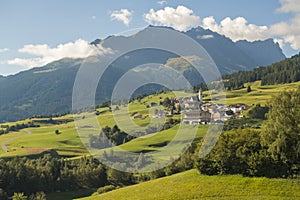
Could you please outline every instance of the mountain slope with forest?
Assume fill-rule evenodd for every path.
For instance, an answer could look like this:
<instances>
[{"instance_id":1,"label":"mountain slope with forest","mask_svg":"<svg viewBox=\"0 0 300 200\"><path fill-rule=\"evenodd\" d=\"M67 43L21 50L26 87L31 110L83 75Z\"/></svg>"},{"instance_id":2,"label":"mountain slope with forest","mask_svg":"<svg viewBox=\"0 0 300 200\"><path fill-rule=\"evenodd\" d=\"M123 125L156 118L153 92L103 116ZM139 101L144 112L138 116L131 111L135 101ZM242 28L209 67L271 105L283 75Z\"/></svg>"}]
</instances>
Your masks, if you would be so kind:
<instances>
[{"instance_id":1,"label":"mountain slope with forest","mask_svg":"<svg viewBox=\"0 0 300 200\"><path fill-rule=\"evenodd\" d=\"M290 58L273 64L267 67L260 67L255 69L251 71L242 71L235 73L223 76L223 79L228 80L225 85L231 89L237 89L243 87L244 83L257 81L261 81L261 85L272 85L288 83L300 81L300 53Z\"/></svg>"},{"instance_id":2,"label":"mountain slope with forest","mask_svg":"<svg viewBox=\"0 0 300 200\"><path fill-rule=\"evenodd\" d=\"M59 114L69 112L71 109L73 86L76 74L80 66L84 59L72 59L67 58L50 63L42 67L36 68L6 77L0 77L0 122L7 121L13 121L19 119L31 117L35 115ZM225 74L241 70L249 70L261 65L269 64L285 58L278 44L273 43L270 45L271 41L261 41L259 48L264 48L271 52L280 52L271 57L261 51L259 59L255 59L256 56L252 53L248 55L246 51L241 50L241 47L224 36L220 35L209 30L205 30L199 27L183 33L190 36L196 41L204 47L216 63L221 74ZM171 59L179 57L171 53L153 49L143 49L131 52L117 59L105 72L102 78L100 87L98 86L96 97L96 103L102 103L109 100L115 84L124 73L136 66L149 63L166 63ZM95 45L101 42L108 47L112 45L116 46L124 44L129 41L134 42L139 42L151 35L151 31L156 27L148 27L132 36L127 37L121 36L111 36L109 40L96 40L91 43ZM190 81L193 86L201 82L201 77L195 73L191 66L189 66L181 72ZM156 85L146 89L142 89L137 93L149 93L154 92L161 87ZM245 42L244 46L248 46L251 50L257 48L251 43Z\"/></svg>"}]
</instances>

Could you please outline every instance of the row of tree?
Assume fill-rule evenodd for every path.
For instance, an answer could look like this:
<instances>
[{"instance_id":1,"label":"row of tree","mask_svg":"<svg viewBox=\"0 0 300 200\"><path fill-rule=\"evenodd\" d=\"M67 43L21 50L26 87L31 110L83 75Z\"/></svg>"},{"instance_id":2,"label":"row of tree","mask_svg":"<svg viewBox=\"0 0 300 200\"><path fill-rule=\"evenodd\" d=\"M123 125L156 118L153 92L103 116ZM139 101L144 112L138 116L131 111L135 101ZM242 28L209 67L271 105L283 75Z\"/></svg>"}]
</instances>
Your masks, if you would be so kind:
<instances>
[{"instance_id":1,"label":"row of tree","mask_svg":"<svg viewBox=\"0 0 300 200\"><path fill-rule=\"evenodd\" d=\"M14 199L18 199L17 196L24 197L33 197L40 196L44 193L53 192L73 191L85 188L96 188L108 185L122 186L136 183L137 179L132 174L115 170L104 166L98 160L91 158L87 158L85 157L79 160L68 160L54 157L47 153L44 157L36 159L20 158L15 158L9 161L0 160L0 199L6 199L10 196L16 196Z\"/></svg>"},{"instance_id":2,"label":"row of tree","mask_svg":"<svg viewBox=\"0 0 300 200\"><path fill-rule=\"evenodd\" d=\"M22 129L34 127L39 127L39 125L34 123L35 122L30 122L26 123L21 123L23 124L18 123L14 125L1 125L0 130L0 135L15 131L18 131Z\"/></svg>"},{"instance_id":3,"label":"row of tree","mask_svg":"<svg viewBox=\"0 0 300 200\"><path fill-rule=\"evenodd\" d=\"M92 188L101 186L107 184L108 181L105 167L98 162L92 159L84 159L77 161L66 161L62 159L51 157L50 155L46 155L42 158L36 159L18 158L8 161L0 160L0 188L10 196L11 196L13 192L23 192L28 195L39 191L49 192L58 191L66 191L75 190L81 188Z\"/></svg>"}]
</instances>

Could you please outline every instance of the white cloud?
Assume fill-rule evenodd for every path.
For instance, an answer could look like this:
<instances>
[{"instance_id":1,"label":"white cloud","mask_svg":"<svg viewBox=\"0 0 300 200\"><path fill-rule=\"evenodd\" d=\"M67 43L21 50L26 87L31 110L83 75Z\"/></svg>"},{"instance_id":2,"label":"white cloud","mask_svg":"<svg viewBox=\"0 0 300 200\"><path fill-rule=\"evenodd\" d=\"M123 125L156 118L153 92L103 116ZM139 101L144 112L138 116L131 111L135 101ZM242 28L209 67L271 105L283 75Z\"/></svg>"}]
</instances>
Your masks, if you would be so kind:
<instances>
[{"instance_id":1,"label":"white cloud","mask_svg":"<svg viewBox=\"0 0 300 200\"><path fill-rule=\"evenodd\" d=\"M26 59L20 58L14 58L16 59L8 60L6 63L10 65L17 65L27 68L37 67L38 66L42 66L48 63L45 59L41 58L30 58Z\"/></svg>"},{"instance_id":2,"label":"white cloud","mask_svg":"<svg viewBox=\"0 0 300 200\"><path fill-rule=\"evenodd\" d=\"M284 40L282 39L275 38L273 39L274 43L278 43L281 49L282 48L284 47Z\"/></svg>"},{"instance_id":3,"label":"white cloud","mask_svg":"<svg viewBox=\"0 0 300 200\"><path fill-rule=\"evenodd\" d=\"M300 48L300 7L299 0L279 0L281 4L281 7L277 10L280 12L287 13L291 13L294 15L293 16L290 20L283 22L278 23L271 26L271 32L282 37L285 43L289 43L291 47L295 50L299 50Z\"/></svg>"},{"instance_id":4,"label":"white cloud","mask_svg":"<svg viewBox=\"0 0 300 200\"><path fill-rule=\"evenodd\" d=\"M94 20L96 19L96 16L94 16L90 17Z\"/></svg>"},{"instance_id":5,"label":"white cloud","mask_svg":"<svg viewBox=\"0 0 300 200\"><path fill-rule=\"evenodd\" d=\"M124 23L127 27L128 26L131 20L131 17L133 13L126 9L122 9L118 11L113 11L111 15L111 19L114 20L120 21Z\"/></svg>"},{"instance_id":6,"label":"white cloud","mask_svg":"<svg viewBox=\"0 0 300 200\"><path fill-rule=\"evenodd\" d=\"M3 53L9 51L9 49L7 48L3 48L1 49L0 47L0 53Z\"/></svg>"},{"instance_id":7,"label":"white cloud","mask_svg":"<svg viewBox=\"0 0 300 200\"><path fill-rule=\"evenodd\" d=\"M286 13L292 12L293 13L299 13L300 11L300 7L299 0L279 0L280 4L281 2L281 6L278 10L279 12Z\"/></svg>"},{"instance_id":8,"label":"white cloud","mask_svg":"<svg viewBox=\"0 0 300 200\"><path fill-rule=\"evenodd\" d=\"M79 39L74 42L64 43L66 44L61 44L54 48L52 48L45 44L41 45L26 45L22 48L18 50L21 53L32 55L37 57L29 58L17 58L7 61L7 64L15 65L19 65L24 67L29 68L40 66L42 66L49 63L66 57L71 58L85 58L89 56L95 55L99 55L103 54L112 53L111 49L104 48L100 45L96 46L90 44L86 41L82 39Z\"/></svg>"},{"instance_id":9,"label":"white cloud","mask_svg":"<svg viewBox=\"0 0 300 200\"><path fill-rule=\"evenodd\" d=\"M163 1L163 0L162 1L158 1L157 3L162 6L166 5L167 3L167 1Z\"/></svg>"},{"instance_id":10,"label":"white cloud","mask_svg":"<svg viewBox=\"0 0 300 200\"><path fill-rule=\"evenodd\" d=\"M284 41L291 44L291 47L295 50L300 50L300 35L296 35L292 33L293 34L289 34L286 36L284 36Z\"/></svg>"},{"instance_id":11,"label":"white cloud","mask_svg":"<svg viewBox=\"0 0 300 200\"><path fill-rule=\"evenodd\" d=\"M293 17L289 20L281 22L276 23L272 25L266 26L261 26L249 23L246 19L242 17L238 17L234 19L228 17L224 19L218 24L212 16L204 18L201 23L202 27L213 31L228 37L234 41L243 40L253 41L258 40L264 40L268 38L275 38L274 41L278 43L282 47L288 43L294 50L300 50L300 7L299 0L279 0L281 6L278 10L278 12L288 13L292 13Z\"/></svg>"},{"instance_id":12,"label":"white cloud","mask_svg":"<svg viewBox=\"0 0 300 200\"><path fill-rule=\"evenodd\" d=\"M214 17L210 16L211 17L207 17L202 20L202 24L203 28L213 30L211 31L217 32L224 35L228 37L234 41L243 40L253 41L258 40L262 40L266 39L270 37L270 34L267 26L260 26L253 24L249 24L247 20L246 19L242 17L238 17L234 19L232 19L228 17L222 20L219 25L215 20Z\"/></svg>"},{"instance_id":13,"label":"white cloud","mask_svg":"<svg viewBox=\"0 0 300 200\"><path fill-rule=\"evenodd\" d=\"M150 9L148 13L144 15L145 20L150 24L155 25L159 25L172 27L180 31L185 31L189 29L190 28L195 27L200 25L200 17L195 15L193 11L193 10L190 9L184 6L178 6L176 9L171 7L166 7L163 9L155 11L154 9Z\"/></svg>"},{"instance_id":14,"label":"white cloud","mask_svg":"<svg viewBox=\"0 0 300 200\"><path fill-rule=\"evenodd\" d=\"M197 39L205 40L214 38L214 36L210 34L208 35L199 35L198 34Z\"/></svg>"}]
</instances>

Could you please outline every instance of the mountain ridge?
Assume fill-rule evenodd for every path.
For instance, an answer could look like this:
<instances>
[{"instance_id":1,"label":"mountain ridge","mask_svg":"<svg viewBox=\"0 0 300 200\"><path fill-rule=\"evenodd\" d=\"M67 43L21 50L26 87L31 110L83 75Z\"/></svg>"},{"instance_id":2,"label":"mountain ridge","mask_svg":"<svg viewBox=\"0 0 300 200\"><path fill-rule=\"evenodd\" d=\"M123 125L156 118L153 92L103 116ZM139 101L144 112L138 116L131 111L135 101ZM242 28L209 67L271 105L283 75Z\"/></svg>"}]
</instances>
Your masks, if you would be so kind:
<instances>
[{"instance_id":1,"label":"mountain ridge","mask_svg":"<svg viewBox=\"0 0 300 200\"><path fill-rule=\"evenodd\" d=\"M60 60L50 63L42 67L38 67L12 75L5 77L0 77L0 94L0 121L13 121L19 119L31 117L36 114L38 115L60 113L65 113L71 111L72 99L72 90L76 74L81 64L86 59L75 59L65 58ZM183 33L192 38L204 47L214 60L222 74L226 74L242 70L250 70L256 68L261 60L257 61L253 60L254 55L248 56L244 51L228 38L217 33L199 27ZM142 49L144 50L131 52L119 58L106 70L102 80L104 85L98 87L96 95L98 97L95 102L100 103L109 100L114 85L124 73L136 66L154 62L159 63L166 64L169 59L178 57L177 55L167 52L151 49ZM96 45L100 43L105 47L114 46L118 47L119 43L131 41L131 42L140 41L149 36L153 27L147 28L131 36L111 36L109 42L107 38L94 40L91 44ZM278 56L269 60L262 54L263 62L271 64L275 61L286 58L280 50L278 45L271 45L271 41L266 41L269 45L265 48L273 48L268 51L273 52L279 51ZM188 70L181 72L186 76L188 80L192 80L192 84L198 84L201 79L187 66ZM247 49L252 49L255 47L250 47ZM264 42L259 43L261 46Z\"/></svg>"}]
</instances>

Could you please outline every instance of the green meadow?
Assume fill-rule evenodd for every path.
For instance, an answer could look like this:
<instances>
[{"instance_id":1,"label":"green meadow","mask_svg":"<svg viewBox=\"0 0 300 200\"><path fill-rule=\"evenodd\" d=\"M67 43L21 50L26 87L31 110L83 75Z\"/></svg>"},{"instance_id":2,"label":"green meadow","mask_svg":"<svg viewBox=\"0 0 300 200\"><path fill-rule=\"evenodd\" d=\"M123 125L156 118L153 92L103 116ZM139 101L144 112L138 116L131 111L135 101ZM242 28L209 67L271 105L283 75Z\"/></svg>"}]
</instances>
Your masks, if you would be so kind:
<instances>
[{"instance_id":1,"label":"green meadow","mask_svg":"<svg viewBox=\"0 0 300 200\"><path fill-rule=\"evenodd\" d=\"M256 81L256 82L245 84L245 87L249 86L250 85L252 91L248 93L247 88L243 88L238 90L236 90L226 91L226 104L228 105L242 103L247 105L258 104L264 105L271 99L273 95L276 95L283 91L296 89L296 88L300 86L300 82L291 83L287 84L269 85L265 86L261 86L261 81ZM214 96L217 98L222 95L225 95L222 93L218 94Z\"/></svg>"},{"instance_id":2,"label":"green meadow","mask_svg":"<svg viewBox=\"0 0 300 200\"><path fill-rule=\"evenodd\" d=\"M257 178L250 178L237 175L225 176L207 176L198 174L197 170L191 170L180 173L170 176L122 188L99 195L95 195L85 198L80 199L83 200L104 200L119 199L126 200L137 199L141 200L152 199L161 200L212 199L246 199L244 200L253 199L299 199L300 197L300 181L295 179L279 179Z\"/></svg>"},{"instance_id":3,"label":"green meadow","mask_svg":"<svg viewBox=\"0 0 300 200\"><path fill-rule=\"evenodd\" d=\"M82 155L87 153L80 140L77 134L73 123L67 123L69 124L58 125L46 127L32 128L28 129L32 134L17 138L18 139L13 140L6 145L10 152L1 154L0 156L13 156L17 155L22 156L33 154L41 153L41 152L53 149L57 151L57 153L63 156L71 156ZM5 136L12 134L10 138L13 138L21 133L25 134L23 129L21 131L4 135ZM59 130L61 134L55 134L55 130ZM7 140L1 136L1 141Z\"/></svg>"},{"instance_id":4,"label":"green meadow","mask_svg":"<svg viewBox=\"0 0 300 200\"><path fill-rule=\"evenodd\" d=\"M37 123L42 127L26 129L33 133L29 135L23 130L16 132L11 132L0 136L0 142L2 143L11 139L14 139L6 144L9 152L5 153L1 148L0 153L0 157L27 156L27 155L38 154L44 151L55 150L59 155L67 157L75 157L89 154L82 143L81 138L85 144L88 142L88 135L92 133L99 133L100 127L92 127L85 130L86 134L78 136L74 122L70 122L58 125L45 123L40 119ZM144 129L147 125L161 123L161 119L152 119L149 114L155 109L148 106L152 103L158 103L167 97L182 96L188 97L194 94L182 92L174 92L151 95L147 96L140 100L136 100L132 102L127 106L121 105L119 110L114 110L115 106L112 107L113 112L109 112L109 108L105 108L97 109L101 114L97 116L90 113L84 113L85 119L79 119L79 121L89 123L89 119L96 119L102 128L106 126L112 127L117 124L121 124L120 128L126 132L130 132L138 130L139 128ZM259 81L250 84L252 90L249 94L245 88L238 90L226 91L226 101L228 105L239 103L250 105L259 103L263 105L275 95L282 91L294 89L300 86L300 82L270 86L261 86ZM154 144L165 142L169 142L176 134L178 130L178 125L170 129L145 137L138 138L120 146L120 148L135 152L158 150L159 146ZM197 137L201 137L205 135L206 129L205 125L198 127ZM26 123L38 119L28 119L21 121L8 123L0 125L14 125L17 123ZM52 120L68 120L73 119L73 115L68 115L60 117L54 118ZM138 113L142 115L142 118L132 119L131 114ZM181 115L174 115L171 117L175 119L181 117ZM55 130L59 130L60 134L55 134ZM204 100L210 99L208 95ZM222 94L216 94L215 97L217 97ZM18 137L25 134L25 137ZM131 123L128 124L128 119Z\"/></svg>"}]
</instances>

